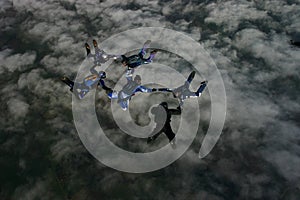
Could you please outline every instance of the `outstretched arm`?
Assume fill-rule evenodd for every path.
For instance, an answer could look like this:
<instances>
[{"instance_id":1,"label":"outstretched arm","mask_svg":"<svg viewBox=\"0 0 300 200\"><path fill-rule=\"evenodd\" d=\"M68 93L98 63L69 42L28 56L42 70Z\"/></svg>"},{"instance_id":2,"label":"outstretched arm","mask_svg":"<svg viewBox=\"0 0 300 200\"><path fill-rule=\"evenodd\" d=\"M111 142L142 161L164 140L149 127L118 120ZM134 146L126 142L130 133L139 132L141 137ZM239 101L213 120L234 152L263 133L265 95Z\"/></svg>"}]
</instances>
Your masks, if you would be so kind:
<instances>
[{"instance_id":1,"label":"outstretched arm","mask_svg":"<svg viewBox=\"0 0 300 200\"><path fill-rule=\"evenodd\" d=\"M169 111L171 115L180 115L181 113L181 109L180 105L175 109L168 109L168 113Z\"/></svg>"},{"instance_id":2,"label":"outstretched arm","mask_svg":"<svg viewBox=\"0 0 300 200\"><path fill-rule=\"evenodd\" d=\"M173 92L172 89L168 88L153 88L152 90L153 92L157 91L168 92Z\"/></svg>"},{"instance_id":3,"label":"outstretched arm","mask_svg":"<svg viewBox=\"0 0 300 200\"><path fill-rule=\"evenodd\" d=\"M150 88L148 88L144 86L139 86L136 90L135 92L141 92L148 93L152 92L152 89Z\"/></svg>"},{"instance_id":4,"label":"outstretched arm","mask_svg":"<svg viewBox=\"0 0 300 200\"><path fill-rule=\"evenodd\" d=\"M98 81L98 87L99 85L105 90L107 91L105 92L112 92L112 89L106 86L104 80L100 79L99 83Z\"/></svg>"},{"instance_id":5,"label":"outstretched arm","mask_svg":"<svg viewBox=\"0 0 300 200\"><path fill-rule=\"evenodd\" d=\"M90 72L93 74L98 75L98 73L96 69L94 69L98 66L96 65L94 65L94 66L90 68Z\"/></svg>"},{"instance_id":6,"label":"outstretched arm","mask_svg":"<svg viewBox=\"0 0 300 200\"><path fill-rule=\"evenodd\" d=\"M129 81L132 80L133 75L134 71L134 69L127 69L126 75L126 79Z\"/></svg>"}]
</instances>

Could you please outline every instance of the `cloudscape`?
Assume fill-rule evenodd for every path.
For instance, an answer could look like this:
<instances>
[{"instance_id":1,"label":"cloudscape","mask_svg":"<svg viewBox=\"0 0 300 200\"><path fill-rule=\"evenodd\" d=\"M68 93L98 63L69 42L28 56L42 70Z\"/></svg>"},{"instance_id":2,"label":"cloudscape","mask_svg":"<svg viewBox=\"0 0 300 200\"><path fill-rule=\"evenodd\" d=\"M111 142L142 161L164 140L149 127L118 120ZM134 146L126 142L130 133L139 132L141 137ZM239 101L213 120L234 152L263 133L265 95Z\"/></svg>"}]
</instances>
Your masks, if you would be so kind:
<instances>
[{"instance_id":1,"label":"cloudscape","mask_svg":"<svg viewBox=\"0 0 300 200\"><path fill-rule=\"evenodd\" d=\"M300 41L300 2L296 0L236 0L205 0L148 0L89 0L85 1L73 0L0 0L0 91L1 95L0 134L0 199L43 199L47 200L62 199L196 199L220 200L243 199L278 199L295 200L300 199L300 52L300 48L291 44L290 40ZM59 80L64 74L74 79L79 68L86 57L85 43L92 45L92 40L96 39L101 49L101 42L112 36L125 31L143 27L157 27L170 29L184 34L200 44L208 54L210 59L203 58L203 63L212 59L217 66L223 80L226 93L226 120L220 137L212 151L201 160L198 154L212 115L211 90L204 90L198 102L201 117L197 134L192 144L180 158L164 168L152 172L142 173L130 173L118 171L101 163L86 149L79 136L73 121L72 106L72 94L67 86ZM99 86L95 96L95 108L99 122L108 138L118 146L129 151L153 151L169 143L166 136L161 135L153 145L147 144L147 139L138 139L124 134L115 122L111 110L111 101ZM129 112L136 124L147 125L151 120L147 112L153 104L168 99L169 107L175 109L179 102L169 93L136 94L131 100ZM151 64L139 67L144 69L156 63L160 64L162 72L155 75L157 79L169 79L163 75L164 66L168 66L187 77L193 69L192 65L180 56L164 50L158 50ZM105 83L112 88L124 73L125 69L118 60L114 60L107 69ZM201 72L196 74L192 86L195 90L206 77ZM171 123L174 132L179 130L180 116L173 115ZM183 45L188 54L197 55L191 47ZM107 53L118 54L123 53L116 46L111 53L104 49ZM183 82L179 79L171 81L173 85L178 87ZM127 44L127 39L116 43L121 47ZM126 54L135 54L138 50ZM188 109L182 112L194 112ZM158 85L147 85L152 88Z\"/></svg>"}]
</instances>

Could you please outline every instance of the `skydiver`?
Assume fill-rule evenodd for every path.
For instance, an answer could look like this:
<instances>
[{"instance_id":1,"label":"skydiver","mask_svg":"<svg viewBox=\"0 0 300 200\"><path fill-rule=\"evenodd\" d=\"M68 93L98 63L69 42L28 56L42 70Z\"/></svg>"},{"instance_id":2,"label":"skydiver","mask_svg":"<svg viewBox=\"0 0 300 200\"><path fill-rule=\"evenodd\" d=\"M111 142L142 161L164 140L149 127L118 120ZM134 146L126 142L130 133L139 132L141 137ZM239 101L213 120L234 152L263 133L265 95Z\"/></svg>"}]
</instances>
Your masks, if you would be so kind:
<instances>
[{"instance_id":1,"label":"skydiver","mask_svg":"<svg viewBox=\"0 0 300 200\"><path fill-rule=\"evenodd\" d=\"M122 59L122 65L125 67L131 68L135 68L139 66L144 64L148 64L151 63L156 54L158 50L153 50L150 52L150 56L148 58L144 58L144 57L146 54L146 50L149 46L151 42L152 41L148 40L144 43L143 47L137 55L132 55L128 57L124 56L126 55L121 55Z\"/></svg>"},{"instance_id":2,"label":"skydiver","mask_svg":"<svg viewBox=\"0 0 300 200\"><path fill-rule=\"evenodd\" d=\"M300 47L300 41L298 41L290 40L290 44L294 46Z\"/></svg>"},{"instance_id":3,"label":"skydiver","mask_svg":"<svg viewBox=\"0 0 300 200\"><path fill-rule=\"evenodd\" d=\"M108 53L104 52L105 51L99 48L96 40L93 40L93 45L95 50L95 54L92 54L91 51L90 47L88 43L85 43L86 53L87 51L87 57L89 58L93 58L94 60L94 64L95 66L99 66L104 63L108 61L109 59L114 58L112 59L117 59L118 57L119 56L107 54Z\"/></svg>"},{"instance_id":4,"label":"skydiver","mask_svg":"<svg viewBox=\"0 0 300 200\"><path fill-rule=\"evenodd\" d=\"M202 81L200 84L199 88L194 92L190 91L189 88L190 84L194 78L196 72L194 71L192 72L191 72L189 76L183 85L179 87L174 89L164 88L153 88L152 91L161 91L172 92L174 97L179 99L180 103L180 106L182 106L185 99L193 97L199 97L205 88L207 84L207 81Z\"/></svg>"},{"instance_id":5,"label":"skydiver","mask_svg":"<svg viewBox=\"0 0 300 200\"><path fill-rule=\"evenodd\" d=\"M83 82L81 83L74 82L69 79L68 77L64 76L60 79L70 87L70 91L72 92L80 99L84 98L84 97L90 90L95 88L99 85L101 85L104 90L110 90L104 84L100 84L105 82L102 80L106 78L106 74L104 71L100 71L98 72L94 69L98 66L94 65L90 70L90 72L93 74L84 78ZM76 90L73 91L74 85L75 85ZM79 89L79 93L78 91Z\"/></svg>"},{"instance_id":6,"label":"skydiver","mask_svg":"<svg viewBox=\"0 0 300 200\"><path fill-rule=\"evenodd\" d=\"M123 87L121 91L114 91L106 86L104 82L105 81L100 82L101 86L107 91L107 94L110 99L118 99L118 102L121 107L123 110L127 110L128 109L129 101L133 95L135 95L136 92L142 92L147 93L152 92L152 89L146 87L141 85L141 77L138 75L135 76L133 80L132 78L134 70L135 69L128 69L126 75L127 82L125 86Z\"/></svg>"},{"instance_id":7,"label":"skydiver","mask_svg":"<svg viewBox=\"0 0 300 200\"><path fill-rule=\"evenodd\" d=\"M181 113L181 109L179 105L176 109L169 109L168 106L167 102L161 102L163 103L159 104L163 108L167 115L166 120L162 122L161 115L162 117L161 110L159 110L159 107L155 107L151 109L151 113L154 114L154 120L156 123L157 124L154 130L153 131L155 134L149 137L148 136L147 143L150 143L154 141L161 133L166 133L164 134L168 137L170 144L171 144L173 148L175 144L175 134L172 129L170 124L172 115L180 115Z\"/></svg>"}]
</instances>

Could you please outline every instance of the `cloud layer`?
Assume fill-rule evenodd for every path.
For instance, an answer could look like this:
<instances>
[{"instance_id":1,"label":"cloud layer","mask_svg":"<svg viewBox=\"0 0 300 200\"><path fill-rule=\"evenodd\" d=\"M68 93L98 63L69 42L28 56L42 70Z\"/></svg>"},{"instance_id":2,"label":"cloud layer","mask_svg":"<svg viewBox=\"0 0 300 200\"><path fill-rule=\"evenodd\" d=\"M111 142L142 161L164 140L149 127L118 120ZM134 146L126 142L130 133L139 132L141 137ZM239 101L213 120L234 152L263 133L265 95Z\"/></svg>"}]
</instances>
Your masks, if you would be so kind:
<instances>
[{"instance_id":1,"label":"cloud layer","mask_svg":"<svg viewBox=\"0 0 300 200\"><path fill-rule=\"evenodd\" d=\"M298 1L243 1L173 1L149 1L137 0L127 1L115 0L100 1L92 0L87 1L65 0L61 1L5 0L0 2L1 48L0 52L1 134L1 154L0 165L3 172L0 176L1 184L0 196L4 199L32 199L36 198L55 199L75 198L80 199L142 199L300 199L299 179L299 137L300 129L299 118L300 86L299 77L300 49L289 46L289 39L299 40L300 22L300 7ZM200 100L201 120L197 138L185 155L168 167L155 172L144 174L127 174L116 171L102 165L88 153L80 141L72 120L71 97L67 87L58 80L63 74L74 77L78 68L85 57L84 43L96 38L99 42L122 31L143 26L153 26L164 27L184 32L201 44L214 60L222 75L226 89L228 106L227 116L223 134L213 151L204 160L199 160L197 155L210 118L210 106L209 91L205 91ZM144 141L128 137L118 129L112 119L108 100L101 89L97 95L96 104L99 118L106 117L106 121L101 123L105 127L107 136L113 141L124 148L133 150L149 148ZM159 52L154 61L171 66L187 76L192 67L179 57L165 52ZM124 70L117 62L106 72L109 76L109 84L114 85ZM142 124L149 120L143 113L133 112L136 119ZM167 141L160 137L161 141L155 148ZM176 106L176 101L171 101L172 105ZM143 101L137 98L136 102Z\"/></svg>"}]
</instances>

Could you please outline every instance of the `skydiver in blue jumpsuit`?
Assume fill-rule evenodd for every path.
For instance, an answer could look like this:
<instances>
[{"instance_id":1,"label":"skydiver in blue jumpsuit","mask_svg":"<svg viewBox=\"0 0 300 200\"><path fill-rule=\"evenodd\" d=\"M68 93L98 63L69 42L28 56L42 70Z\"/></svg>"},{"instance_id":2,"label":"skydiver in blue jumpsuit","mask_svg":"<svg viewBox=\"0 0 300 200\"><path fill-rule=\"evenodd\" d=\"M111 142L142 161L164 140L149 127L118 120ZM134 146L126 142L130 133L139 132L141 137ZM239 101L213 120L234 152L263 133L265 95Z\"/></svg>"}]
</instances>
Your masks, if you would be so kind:
<instances>
[{"instance_id":1,"label":"skydiver in blue jumpsuit","mask_svg":"<svg viewBox=\"0 0 300 200\"><path fill-rule=\"evenodd\" d=\"M94 66L99 66L104 63L108 61L109 59L114 58L112 59L116 59L119 57L116 55L112 55L108 54L103 50L99 48L96 40L93 40L93 45L95 50L95 54L92 54L91 51L90 47L88 43L85 43L86 53L87 51L87 57L89 58L93 58L94 62Z\"/></svg>"},{"instance_id":2,"label":"skydiver in blue jumpsuit","mask_svg":"<svg viewBox=\"0 0 300 200\"><path fill-rule=\"evenodd\" d=\"M103 78L104 79L106 78L106 74L104 71L100 71L98 72L94 69L98 66L94 65L90 70L90 72L93 74L84 78L83 82L81 83L74 82L69 79L69 78L65 76L60 79L70 87L70 91L72 92L80 99L84 98L84 97L90 90L95 88L99 85L101 85L104 90L108 90L111 88L107 88L104 84ZM73 92L74 84L75 85L75 89Z\"/></svg>"},{"instance_id":3,"label":"skydiver in blue jumpsuit","mask_svg":"<svg viewBox=\"0 0 300 200\"><path fill-rule=\"evenodd\" d=\"M135 76L133 80L132 78L134 70L135 69L128 69L126 75L127 82L124 86L121 91L113 91L105 85L104 81L100 82L101 86L107 91L107 94L110 99L118 99L118 102L121 107L123 110L127 110L129 105L129 101L133 95L135 95L136 92L141 92L148 93L152 92L152 89L141 85L141 77L138 75Z\"/></svg>"},{"instance_id":4,"label":"skydiver in blue jumpsuit","mask_svg":"<svg viewBox=\"0 0 300 200\"><path fill-rule=\"evenodd\" d=\"M207 85L207 81L202 81L200 84L199 88L194 92L189 89L190 84L194 78L195 74L195 71L192 71L188 78L183 85L177 88L173 89L166 88L162 88L152 89L154 91L161 91L172 92L174 97L179 99L180 103L180 106L182 106L185 99L193 97L199 97Z\"/></svg>"},{"instance_id":5,"label":"skydiver in blue jumpsuit","mask_svg":"<svg viewBox=\"0 0 300 200\"><path fill-rule=\"evenodd\" d=\"M144 44L142 49L140 50L139 54L135 55L132 55L128 57L124 56L126 55L121 55L122 59L122 65L129 68L135 68L139 66L144 64L148 64L151 63L156 54L158 50L154 50L150 52L150 56L148 58L144 58L144 57L146 54L146 50L149 46L151 42L150 40L147 40Z\"/></svg>"}]
</instances>

